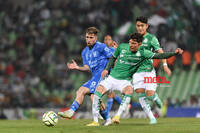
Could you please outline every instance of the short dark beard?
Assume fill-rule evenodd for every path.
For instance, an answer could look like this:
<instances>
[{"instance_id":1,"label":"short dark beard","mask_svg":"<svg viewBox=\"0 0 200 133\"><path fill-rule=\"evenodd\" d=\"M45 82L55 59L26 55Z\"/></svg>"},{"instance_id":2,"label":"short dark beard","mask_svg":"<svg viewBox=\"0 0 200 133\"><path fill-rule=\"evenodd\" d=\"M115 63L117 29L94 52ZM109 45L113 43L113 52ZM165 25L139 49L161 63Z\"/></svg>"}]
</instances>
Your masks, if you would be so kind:
<instances>
[{"instance_id":1,"label":"short dark beard","mask_svg":"<svg viewBox=\"0 0 200 133\"><path fill-rule=\"evenodd\" d=\"M90 50L94 47L95 43L92 45L90 45L88 46Z\"/></svg>"},{"instance_id":2,"label":"short dark beard","mask_svg":"<svg viewBox=\"0 0 200 133\"><path fill-rule=\"evenodd\" d=\"M94 45L90 46L88 46L90 50L91 49L92 49Z\"/></svg>"}]
</instances>

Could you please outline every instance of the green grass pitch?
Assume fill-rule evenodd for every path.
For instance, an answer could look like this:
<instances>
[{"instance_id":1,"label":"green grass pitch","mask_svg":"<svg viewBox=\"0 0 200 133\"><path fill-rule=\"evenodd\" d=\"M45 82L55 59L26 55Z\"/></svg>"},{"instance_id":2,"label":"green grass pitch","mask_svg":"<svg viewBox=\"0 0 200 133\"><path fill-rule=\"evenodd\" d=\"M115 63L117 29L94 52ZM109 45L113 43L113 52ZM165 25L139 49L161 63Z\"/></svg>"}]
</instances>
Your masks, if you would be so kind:
<instances>
[{"instance_id":1,"label":"green grass pitch","mask_svg":"<svg viewBox=\"0 0 200 133\"><path fill-rule=\"evenodd\" d=\"M99 127L86 127L85 125L92 121L90 120L59 120L58 124L54 127L48 127L43 124L42 121L38 120L1 120L0 123L0 133L199 133L200 131L200 119L198 118L161 118L159 119L158 120L158 124L154 125L149 125L147 119L122 119L120 124L118 125L113 125L106 127L101 126Z\"/></svg>"}]
</instances>

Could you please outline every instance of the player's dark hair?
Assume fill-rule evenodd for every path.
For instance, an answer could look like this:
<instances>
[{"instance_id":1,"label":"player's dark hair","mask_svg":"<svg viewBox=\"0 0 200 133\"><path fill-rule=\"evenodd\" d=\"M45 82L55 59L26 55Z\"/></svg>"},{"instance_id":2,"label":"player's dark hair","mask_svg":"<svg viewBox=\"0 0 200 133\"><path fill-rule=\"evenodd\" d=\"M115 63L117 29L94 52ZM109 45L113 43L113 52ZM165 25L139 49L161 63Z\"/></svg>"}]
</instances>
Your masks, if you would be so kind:
<instances>
[{"instance_id":1,"label":"player's dark hair","mask_svg":"<svg viewBox=\"0 0 200 133\"><path fill-rule=\"evenodd\" d=\"M141 16L140 16L136 18L136 22L139 21L146 24L148 23L148 21L147 17Z\"/></svg>"},{"instance_id":2,"label":"player's dark hair","mask_svg":"<svg viewBox=\"0 0 200 133\"><path fill-rule=\"evenodd\" d=\"M144 37L140 34L138 33L134 33L130 35L130 39L135 40L139 43L142 42L143 38Z\"/></svg>"},{"instance_id":3,"label":"player's dark hair","mask_svg":"<svg viewBox=\"0 0 200 133\"><path fill-rule=\"evenodd\" d=\"M97 35L99 31L96 27L90 27L86 29L86 33L91 34L93 34Z\"/></svg>"},{"instance_id":4,"label":"player's dark hair","mask_svg":"<svg viewBox=\"0 0 200 133\"><path fill-rule=\"evenodd\" d=\"M104 38L108 36L112 38L113 37L109 34L108 34L104 36Z\"/></svg>"}]
</instances>

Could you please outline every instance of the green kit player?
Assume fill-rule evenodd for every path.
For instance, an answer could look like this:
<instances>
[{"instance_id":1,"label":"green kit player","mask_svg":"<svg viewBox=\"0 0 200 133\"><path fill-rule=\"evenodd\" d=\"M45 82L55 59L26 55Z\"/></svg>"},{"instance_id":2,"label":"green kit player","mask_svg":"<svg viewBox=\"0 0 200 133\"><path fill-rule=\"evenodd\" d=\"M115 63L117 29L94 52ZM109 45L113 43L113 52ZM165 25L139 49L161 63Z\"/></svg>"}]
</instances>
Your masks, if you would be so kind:
<instances>
[{"instance_id":1,"label":"green kit player","mask_svg":"<svg viewBox=\"0 0 200 133\"><path fill-rule=\"evenodd\" d=\"M132 86L130 81L133 73L135 73L143 63L146 59L157 59L168 58L177 54L182 53L182 49L178 49L177 48L176 53L170 53L156 54L150 51L143 48L143 47L139 48L139 47L142 43L142 39L143 39L142 35L138 33L135 33L130 36L129 44L125 43L119 45L115 51L113 56L109 59L109 63L107 65L106 69L102 72L102 76L105 77L102 81L99 84L99 85L96 90L95 93L92 106L93 118L94 121L88 126L99 126L98 119L100 107L100 102L103 95L107 92L111 90L117 90L121 91L124 95L122 102L119 108L117 113L112 120L115 123L119 123L120 116L127 107L131 99L131 98L133 91ZM109 76L107 77L104 76L108 75L108 70L110 70L113 66L114 66L111 72ZM117 59L115 66L114 65L114 63Z\"/></svg>"},{"instance_id":2,"label":"green kit player","mask_svg":"<svg viewBox=\"0 0 200 133\"><path fill-rule=\"evenodd\" d=\"M156 92L157 84L158 83L145 83L145 77L155 78L156 76L155 69L154 71L153 64L153 60L149 59L144 61L137 71L133 76L133 81L134 89L137 94L139 101L142 107L149 118L150 119L150 123L154 124L157 123L157 122L151 110L151 108L148 102L148 100L155 102L160 109L162 107L162 103ZM159 53L163 53L163 52L162 48L161 48L157 38L153 35L147 32L148 26L148 21L146 17L141 16L136 18L136 28L138 33L140 33L143 37L142 45L141 45L144 49ZM164 70L168 75L171 75L171 72L167 65L166 60L167 59L162 59Z\"/></svg>"}]
</instances>

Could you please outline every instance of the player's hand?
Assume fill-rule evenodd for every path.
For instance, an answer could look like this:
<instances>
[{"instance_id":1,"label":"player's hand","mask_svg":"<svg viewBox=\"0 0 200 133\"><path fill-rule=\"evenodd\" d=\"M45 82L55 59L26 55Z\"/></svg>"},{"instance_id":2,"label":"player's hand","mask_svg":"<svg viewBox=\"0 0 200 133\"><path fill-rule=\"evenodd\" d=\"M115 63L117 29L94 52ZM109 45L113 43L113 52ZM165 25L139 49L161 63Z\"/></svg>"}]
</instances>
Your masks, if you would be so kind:
<instances>
[{"instance_id":1,"label":"player's hand","mask_svg":"<svg viewBox=\"0 0 200 133\"><path fill-rule=\"evenodd\" d=\"M103 78L108 75L108 70L104 70L101 74L101 78Z\"/></svg>"},{"instance_id":2,"label":"player's hand","mask_svg":"<svg viewBox=\"0 0 200 133\"><path fill-rule=\"evenodd\" d=\"M118 45L114 40L112 43L112 47L114 47L115 49L119 46Z\"/></svg>"},{"instance_id":3,"label":"player's hand","mask_svg":"<svg viewBox=\"0 0 200 133\"><path fill-rule=\"evenodd\" d=\"M184 51L180 48L177 48L175 51L176 54L182 54L183 52Z\"/></svg>"},{"instance_id":4,"label":"player's hand","mask_svg":"<svg viewBox=\"0 0 200 133\"><path fill-rule=\"evenodd\" d=\"M163 66L165 73L169 76L170 76L172 72L171 71L167 65L165 66Z\"/></svg>"},{"instance_id":5,"label":"player's hand","mask_svg":"<svg viewBox=\"0 0 200 133\"><path fill-rule=\"evenodd\" d=\"M67 65L68 69L72 70L73 69L79 69L79 67L75 61L73 60L72 59L72 63L67 63Z\"/></svg>"}]
</instances>

